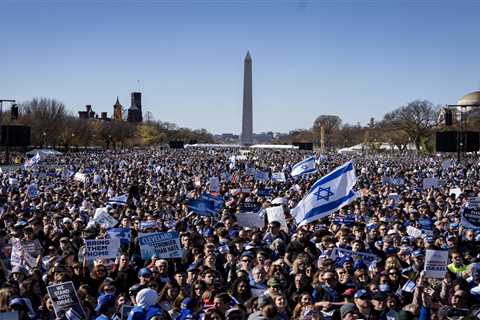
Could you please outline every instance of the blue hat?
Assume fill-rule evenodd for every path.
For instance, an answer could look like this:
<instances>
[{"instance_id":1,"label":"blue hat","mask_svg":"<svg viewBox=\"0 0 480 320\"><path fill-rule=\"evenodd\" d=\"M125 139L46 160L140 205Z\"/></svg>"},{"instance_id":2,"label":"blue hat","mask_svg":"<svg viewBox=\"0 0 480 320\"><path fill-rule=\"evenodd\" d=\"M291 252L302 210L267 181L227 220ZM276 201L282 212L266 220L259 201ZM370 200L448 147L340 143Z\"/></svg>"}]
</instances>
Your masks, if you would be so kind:
<instances>
[{"instance_id":1,"label":"blue hat","mask_svg":"<svg viewBox=\"0 0 480 320\"><path fill-rule=\"evenodd\" d=\"M424 256L423 252L421 250L417 250L413 252L412 255L413 257L417 257Z\"/></svg>"},{"instance_id":2,"label":"blue hat","mask_svg":"<svg viewBox=\"0 0 480 320\"><path fill-rule=\"evenodd\" d=\"M361 289L357 291L354 295L354 299L360 298L363 299L368 299L370 298L370 294L364 289Z\"/></svg>"},{"instance_id":3,"label":"blue hat","mask_svg":"<svg viewBox=\"0 0 480 320\"><path fill-rule=\"evenodd\" d=\"M143 277L147 276L147 277L152 275L151 271L147 268L142 268L138 273L138 277Z\"/></svg>"},{"instance_id":4,"label":"blue hat","mask_svg":"<svg viewBox=\"0 0 480 320\"><path fill-rule=\"evenodd\" d=\"M112 294L102 294L104 295L100 295L97 300L97 305L95 309L96 312L98 312L103 308L110 306L115 306L115 296Z\"/></svg>"},{"instance_id":5,"label":"blue hat","mask_svg":"<svg viewBox=\"0 0 480 320\"><path fill-rule=\"evenodd\" d=\"M250 258L251 259L255 258L254 257L253 253L252 253L248 251L244 251L241 255L241 257L245 257L245 256Z\"/></svg>"},{"instance_id":6,"label":"blue hat","mask_svg":"<svg viewBox=\"0 0 480 320\"><path fill-rule=\"evenodd\" d=\"M398 251L398 249L393 247L389 247L385 249L385 253L388 255L392 255L397 253Z\"/></svg>"},{"instance_id":7,"label":"blue hat","mask_svg":"<svg viewBox=\"0 0 480 320\"><path fill-rule=\"evenodd\" d=\"M354 270L363 269L368 269L366 264L365 264L363 260L358 260L354 262L353 267Z\"/></svg>"}]
</instances>

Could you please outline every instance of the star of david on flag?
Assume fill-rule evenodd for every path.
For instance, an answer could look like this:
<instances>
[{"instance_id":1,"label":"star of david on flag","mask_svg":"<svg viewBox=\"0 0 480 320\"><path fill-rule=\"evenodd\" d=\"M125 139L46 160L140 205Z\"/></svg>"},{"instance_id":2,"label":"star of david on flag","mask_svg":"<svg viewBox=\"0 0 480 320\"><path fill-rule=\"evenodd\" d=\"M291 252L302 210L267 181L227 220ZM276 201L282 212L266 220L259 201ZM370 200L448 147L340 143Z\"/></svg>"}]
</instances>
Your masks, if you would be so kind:
<instances>
[{"instance_id":1,"label":"star of david on flag","mask_svg":"<svg viewBox=\"0 0 480 320\"><path fill-rule=\"evenodd\" d=\"M330 196L332 196L335 194L329 190L331 189L330 187L324 188L323 188L320 186L314 194L317 197L317 201L322 200L329 201Z\"/></svg>"},{"instance_id":2,"label":"star of david on flag","mask_svg":"<svg viewBox=\"0 0 480 320\"><path fill-rule=\"evenodd\" d=\"M291 212L299 226L318 220L330 214L353 201L356 197L356 192L352 189L356 183L356 178L353 163L349 161L315 182L307 194L297 205Z\"/></svg>"},{"instance_id":3,"label":"star of david on flag","mask_svg":"<svg viewBox=\"0 0 480 320\"><path fill-rule=\"evenodd\" d=\"M312 173L316 172L317 170L315 166L315 160L316 160L315 156L308 157L310 158L305 159L298 163L294 165L291 171L291 176L294 177Z\"/></svg>"}]
</instances>

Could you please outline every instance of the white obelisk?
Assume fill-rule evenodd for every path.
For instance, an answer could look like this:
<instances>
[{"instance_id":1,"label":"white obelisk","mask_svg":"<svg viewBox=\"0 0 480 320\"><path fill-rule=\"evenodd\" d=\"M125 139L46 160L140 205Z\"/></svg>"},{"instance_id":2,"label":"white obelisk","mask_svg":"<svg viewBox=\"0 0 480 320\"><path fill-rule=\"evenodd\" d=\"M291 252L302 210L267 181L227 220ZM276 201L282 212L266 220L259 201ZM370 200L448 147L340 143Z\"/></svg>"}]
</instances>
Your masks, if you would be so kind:
<instances>
[{"instance_id":1,"label":"white obelisk","mask_svg":"<svg viewBox=\"0 0 480 320\"><path fill-rule=\"evenodd\" d=\"M251 57L249 52L247 52L244 62L244 75L243 108L242 128L241 139L241 144L247 146L253 144L253 114L252 109L253 105L252 96L252 62Z\"/></svg>"}]
</instances>

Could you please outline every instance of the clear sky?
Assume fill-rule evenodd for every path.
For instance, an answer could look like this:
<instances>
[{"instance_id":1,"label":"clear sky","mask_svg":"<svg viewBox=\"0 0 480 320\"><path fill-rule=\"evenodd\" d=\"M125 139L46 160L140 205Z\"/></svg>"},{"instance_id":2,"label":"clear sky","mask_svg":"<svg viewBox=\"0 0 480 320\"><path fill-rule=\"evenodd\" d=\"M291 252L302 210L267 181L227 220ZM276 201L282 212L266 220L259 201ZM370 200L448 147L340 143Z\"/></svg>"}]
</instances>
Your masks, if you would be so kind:
<instances>
[{"instance_id":1,"label":"clear sky","mask_svg":"<svg viewBox=\"0 0 480 320\"><path fill-rule=\"evenodd\" d=\"M415 99L427 99L436 104L454 103L465 93L480 89L480 26L478 19L480 12L480 1L432 1L426 0L404 1L382 0L374 1L272 0L188 1L184 0L168 1L48 1L0 0L0 98L11 98L22 101L41 96L60 99L73 113L91 103L96 112L107 111L110 115L117 96L126 108L130 105L129 92L140 89L143 93L143 108L152 112L155 119L172 122L191 128L204 128L214 133L241 132L243 61L246 51L250 50L253 61L253 89L254 131L287 131L311 126L317 115L336 114L349 123L367 123L370 117L381 119L384 113Z\"/></svg>"}]
</instances>

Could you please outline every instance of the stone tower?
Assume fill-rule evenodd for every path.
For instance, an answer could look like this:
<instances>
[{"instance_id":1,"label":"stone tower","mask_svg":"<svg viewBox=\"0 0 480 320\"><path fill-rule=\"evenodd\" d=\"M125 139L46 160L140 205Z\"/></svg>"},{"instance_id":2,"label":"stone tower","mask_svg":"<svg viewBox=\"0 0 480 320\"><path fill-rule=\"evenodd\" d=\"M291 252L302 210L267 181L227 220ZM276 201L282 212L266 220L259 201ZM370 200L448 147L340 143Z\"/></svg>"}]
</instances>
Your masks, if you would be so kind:
<instances>
[{"instance_id":1,"label":"stone tower","mask_svg":"<svg viewBox=\"0 0 480 320\"><path fill-rule=\"evenodd\" d=\"M141 92L132 92L131 95L131 105L129 109L128 110L128 122L142 122L142 111L141 96Z\"/></svg>"},{"instance_id":2,"label":"stone tower","mask_svg":"<svg viewBox=\"0 0 480 320\"><path fill-rule=\"evenodd\" d=\"M114 103L113 110L113 120L118 121L122 121L123 119L123 107L120 103L118 97L117 98L115 105Z\"/></svg>"},{"instance_id":3,"label":"stone tower","mask_svg":"<svg viewBox=\"0 0 480 320\"><path fill-rule=\"evenodd\" d=\"M244 62L244 72L243 95L243 105L242 128L241 138L240 140L241 144L247 146L253 144L253 115L252 84L252 60L248 50Z\"/></svg>"}]
</instances>

